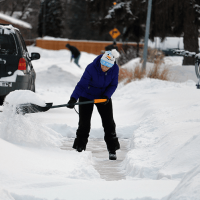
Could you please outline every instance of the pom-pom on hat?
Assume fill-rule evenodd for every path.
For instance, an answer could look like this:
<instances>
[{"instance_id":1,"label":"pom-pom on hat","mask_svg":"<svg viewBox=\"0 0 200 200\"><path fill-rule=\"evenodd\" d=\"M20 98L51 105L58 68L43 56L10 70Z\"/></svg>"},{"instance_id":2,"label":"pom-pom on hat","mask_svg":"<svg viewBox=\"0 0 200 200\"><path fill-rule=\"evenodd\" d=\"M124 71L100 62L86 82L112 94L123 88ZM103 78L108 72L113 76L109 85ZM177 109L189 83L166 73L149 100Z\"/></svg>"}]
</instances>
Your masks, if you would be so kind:
<instances>
[{"instance_id":1,"label":"pom-pom on hat","mask_svg":"<svg viewBox=\"0 0 200 200\"><path fill-rule=\"evenodd\" d=\"M102 57L100 61L101 64L110 68L113 66L116 59L117 58L120 56L119 52L115 49L110 50L112 51L105 51L105 52Z\"/></svg>"}]
</instances>

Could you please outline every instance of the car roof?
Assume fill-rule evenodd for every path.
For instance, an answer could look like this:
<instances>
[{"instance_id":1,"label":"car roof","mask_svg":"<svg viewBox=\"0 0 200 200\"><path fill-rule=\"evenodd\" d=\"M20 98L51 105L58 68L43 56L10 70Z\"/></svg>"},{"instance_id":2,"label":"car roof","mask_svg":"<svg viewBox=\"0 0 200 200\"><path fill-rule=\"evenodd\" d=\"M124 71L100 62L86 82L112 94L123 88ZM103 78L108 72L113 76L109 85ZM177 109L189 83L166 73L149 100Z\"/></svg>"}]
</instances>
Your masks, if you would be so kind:
<instances>
[{"instance_id":1,"label":"car roof","mask_svg":"<svg viewBox=\"0 0 200 200\"><path fill-rule=\"evenodd\" d=\"M14 27L10 24L1 24L0 22L0 29L4 29L5 31L5 28L8 32L15 33L15 30L19 30L18 31L20 30Z\"/></svg>"}]
</instances>

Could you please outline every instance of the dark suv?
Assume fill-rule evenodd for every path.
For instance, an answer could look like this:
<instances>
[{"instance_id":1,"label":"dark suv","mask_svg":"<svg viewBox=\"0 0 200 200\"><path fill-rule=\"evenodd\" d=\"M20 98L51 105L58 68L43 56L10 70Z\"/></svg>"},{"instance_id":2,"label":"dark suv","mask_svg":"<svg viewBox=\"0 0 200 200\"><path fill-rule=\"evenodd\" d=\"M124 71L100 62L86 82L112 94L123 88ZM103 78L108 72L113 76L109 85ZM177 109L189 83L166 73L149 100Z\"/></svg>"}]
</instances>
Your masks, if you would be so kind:
<instances>
[{"instance_id":1,"label":"dark suv","mask_svg":"<svg viewBox=\"0 0 200 200\"><path fill-rule=\"evenodd\" d=\"M6 95L15 90L30 90L35 92L35 81L36 75L31 62L32 60L36 60L40 58L40 53L31 53L31 57L30 57L26 47L26 45L20 32L19 29L15 28L11 25L5 24L0 24L0 104L1 106Z\"/></svg>"}]
</instances>

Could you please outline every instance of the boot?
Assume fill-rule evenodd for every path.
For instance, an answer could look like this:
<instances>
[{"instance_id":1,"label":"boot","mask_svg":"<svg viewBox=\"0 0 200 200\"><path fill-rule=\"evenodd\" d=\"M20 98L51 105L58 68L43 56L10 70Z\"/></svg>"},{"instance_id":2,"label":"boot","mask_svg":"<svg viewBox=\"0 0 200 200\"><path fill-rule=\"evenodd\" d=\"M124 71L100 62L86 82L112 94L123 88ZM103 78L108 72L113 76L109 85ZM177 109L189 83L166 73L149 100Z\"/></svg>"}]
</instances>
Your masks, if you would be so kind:
<instances>
[{"instance_id":1,"label":"boot","mask_svg":"<svg viewBox=\"0 0 200 200\"><path fill-rule=\"evenodd\" d=\"M88 140L87 138L75 138L73 146L74 150L75 149L79 152L83 152L81 151L86 150L86 147Z\"/></svg>"},{"instance_id":2,"label":"boot","mask_svg":"<svg viewBox=\"0 0 200 200\"><path fill-rule=\"evenodd\" d=\"M117 160L116 152L109 152L109 160Z\"/></svg>"},{"instance_id":3,"label":"boot","mask_svg":"<svg viewBox=\"0 0 200 200\"><path fill-rule=\"evenodd\" d=\"M81 150L85 150L81 147L77 147L76 150L76 151L81 152L83 151Z\"/></svg>"},{"instance_id":4,"label":"boot","mask_svg":"<svg viewBox=\"0 0 200 200\"><path fill-rule=\"evenodd\" d=\"M119 149L120 149L120 145L117 137L111 137L113 138L105 137L104 138L104 139L106 143L108 151L114 153L115 155L115 151Z\"/></svg>"}]
</instances>

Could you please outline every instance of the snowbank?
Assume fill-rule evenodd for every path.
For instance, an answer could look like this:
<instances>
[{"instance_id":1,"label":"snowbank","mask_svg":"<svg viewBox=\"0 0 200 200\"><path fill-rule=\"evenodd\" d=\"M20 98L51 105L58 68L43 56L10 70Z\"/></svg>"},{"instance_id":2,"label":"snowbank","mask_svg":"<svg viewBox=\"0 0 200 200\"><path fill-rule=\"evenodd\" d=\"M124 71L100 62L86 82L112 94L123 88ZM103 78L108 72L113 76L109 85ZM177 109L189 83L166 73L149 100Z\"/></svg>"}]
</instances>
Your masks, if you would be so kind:
<instances>
[{"instance_id":1,"label":"snowbank","mask_svg":"<svg viewBox=\"0 0 200 200\"><path fill-rule=\"evenodd\" d=\"M137 82L132 82L119 91L121 97L125 96L129 89L127 88L134 88L128 98L132 102L126 107L133 110L137 113L137 117L133 115L133 121L135 117L137 126L133 133L130 144L131 151L129 151L123 163L123 166L129 176L140 178L159 179L165 178L172 179L180 179L189 171L200 162L200 155L196 152L200 152L200 148L199 144L200 140L199 124L200 120L197 110L200 104L196 102L196 99L200 98L200 95L196 89L192 80L181 84L156 80L144 80ZM185 97L190 93L190 99Z\"/></svg>"},{"instance_id":2,"label":"snowbank","mask_svg":"<svg viewBox=\"0 0 200 200\"><path fill-rule=\"evenodd\" d=\"M0 139L0 158L1 162L0 169L1 174L0 185L4 188L9 189L9 192L14 192L17 187L19 195L19 191L28 189L30 193L34 194L35 190L39 188L48 188L54 186L66 186L70 182L75 179L84 180L94 180L100 178L98 173L92 165L92 161L91 152L85 152L81 153L75 152L65 151L58 149L37 148L24 147L17 145L12 144L4 140ZM12 199L6 191L0 192L0 199L7 195L9 200Z\"/></svg>"},{"instance_id":3,"label":"snowbank","mask_svg":"<svg viewBox=\"0 0 200 200\"><path fill-rule=\"evenodd\" d=\"M178 56L172 56L174 57L166 56L168 57L164 57L164 62L160 67L161 70L165 68L169 69L169 80L175 82L184 82L188 80L192 80L197 83L198 81L195 71L195 67L194 65L190 65L182 66L183 58L184 57ZM142 65L140 62L140 58L136 58L129 61L129 62L123 65L122 64L122 68L129 69L127 70L132 71L138 66L142 67ZM151 63L147 62L147 66L146 69L147 73L154 67L153 63Z\"/></svg>"},{"instance_id":4,"label":"snowbank","mask_svg":"<svg viewBox=\"0 0 200 200\"><path fill-rule=\"evenodd\" d=\"M6 96L3 108L1 127L0 138L15 144L27 146L45 147L48 146L61 146L61 140L62 136L58 133L47 127L43 125L37 117L32 114L28 114L24 115L16 113L17 108L20 104L31 103L42 106L46 105L45 103L38 95L31 91L25 90L17 90L10 93Z\"/></svg>"},{"instance_id":5,"label":"snowbank","mask_svg":"<svg viewBox=\"0 0 200 200\"><path fill-rule=\"evenodd\" d=\"M47 127L41 123L39 119L35 116L29 115L14 114L9 111L5 111L5 108L2 117L4 119L0 126L1 129L0 134L0 138L4 139L5 140L14 144L26 146L39 147L54 147L61 146L61 144L62 136L58 133Z\"/></svg>"},{"instance_id":6,"label":"snowbank","mask_svg":"<svg viewBox=\"0 0 200 200\"><path fill-rule=\"evenodd\" d=\"M166 199L167 200L196 200L200 199L200 194L199 190L200 186L200 165L199 165L194 168L191 169L184 177L181 181L179 185L176 188Z\"/></svg>"},{"instance_id":7,"label":"snowbank","mask_svg":"<svg viewBox=\"0 0 200 200\"><path fill-rule=\"evenodd\" d=\"M0 199L5 200L15 200L12 196L8 191L3 189L0 187Z\"/></svg>"}]
</instances>

